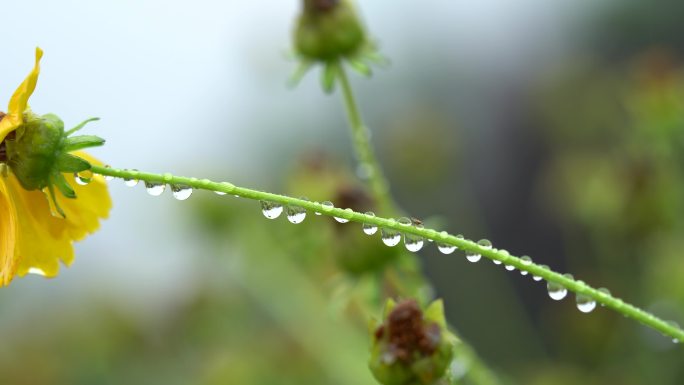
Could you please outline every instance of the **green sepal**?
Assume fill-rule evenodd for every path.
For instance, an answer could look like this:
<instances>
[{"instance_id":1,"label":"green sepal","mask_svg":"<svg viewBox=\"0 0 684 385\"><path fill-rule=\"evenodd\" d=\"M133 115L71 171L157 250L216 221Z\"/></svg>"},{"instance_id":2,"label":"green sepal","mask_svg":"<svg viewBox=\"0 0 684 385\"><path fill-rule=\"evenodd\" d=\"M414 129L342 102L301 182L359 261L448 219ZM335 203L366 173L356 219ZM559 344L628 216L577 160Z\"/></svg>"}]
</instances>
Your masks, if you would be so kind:
<instances>
[{"instance_id":1,"label":"green sepal","mask_svg":"<svg viewBox=\"0 0 684 385\"><path fill-rule=\"evenodd\" d=\"M335 60L330 62L327 62L322 72L321 83L323 90L327 93L332 93L335 87L335 83L338 75L338 64Z\"/></svg>"},{"instance_id":2,"label":"green sepal","mask_svg":"<svg viewBox=\"0 0 684 385\"><path fill-rule=\"evenodd\" d=\"M356 72L362 75L367 77L371 77L372 75L372 70L370 66L371 65L369 65L363 61L358 59L349 59L348 62L351 68Z\"/></svg>"},{"instance_id":3,"label":"green sepal","mask_svg":"<svg viewBox=\"0 0 684 385\"><path fill-rule=\"evenodd\" d=\"M65 138L63 151L66 153L79 150L86 148L95 147L104 145L105 141L103 138L93 135L79 135L81 136L70 137L66 139Z\"/></svg>"},{"instance_id":4,"label":"green sepal","mask_svg":"<svg viewBox=\"0 0 684 385\"><path fill-rule=\"evenodd\" d=\"M46 188L48 191L48 202L53 215L58 215L62 217L62 218L66 218L66 215L57 202L56 197L54 190L53 184L49 184Z\"/></svg>"},{"instance_id":5,"label":"green sepal","mask_svg":"<svg viewBox=\"0 0 684 385\"><path fill-rule=\"evenodd\" d=\"M303 60L287 81L287 85L290 87L296 87L300 83L303 78L311 69L314 65L314 62L307 60Z\"/></svg>"},{"instance_id":6,"label":"green sepal","mask_svg":"<svg viewBox=\"0 0 684 385\"><path fill-rule=\"evenodd\" d=\"M85 125L89 123L95 121L97 121L101 118L97 117L93 117L85 120L65 133L65 136L69 136L83 128Z\"/></svg>"},{"instance_id":7,"label":"green sepal","mask_svg":"<svg viewBox=\"0 0 684 385\"><path fill-rule=\"evenodd\" d=\"M55 172L52 176L51 181L65 197L72 199L76 198L76 193L71 187L66 180L63 174L59 172Z\"/></svg>"},{"instance_id":8,"label":"green sepal","mask_svg":"<svg viewBox=\"0 0 684 385\"><path fill-rule=\"evenodd\" d=\"M91 167L90 163L79 157L66 153L62 153L57 161L57 168L60 172L75 173L90 169Z\"/></svg>"}]
</instances>

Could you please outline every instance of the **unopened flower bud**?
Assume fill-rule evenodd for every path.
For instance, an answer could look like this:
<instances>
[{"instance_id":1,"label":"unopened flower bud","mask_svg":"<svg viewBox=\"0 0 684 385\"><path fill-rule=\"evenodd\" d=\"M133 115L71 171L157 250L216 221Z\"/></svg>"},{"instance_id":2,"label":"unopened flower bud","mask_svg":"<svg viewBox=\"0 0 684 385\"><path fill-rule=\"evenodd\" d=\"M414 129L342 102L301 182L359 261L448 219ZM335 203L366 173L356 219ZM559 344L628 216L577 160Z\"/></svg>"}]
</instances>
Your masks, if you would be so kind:
<instances>
[{"instance_id":1,"label":"unopened flower bud","mask_svg":"<svg viewBox=\"0 0 684 385\"><path fill-rule=\"evenodd\" d=\"M355 10L348 0L303 0L303 10L298 20L294 34L295 46L300 55L310 60L328 62L352 55L361 49L366 43L366 34Z\"/></svg>"},{"instance_id":2,"label":"unopened flower bud","mask_svg":"<svg viewBox=\"0 0 684 385\"><path fill-rule=\"evenodd\" d=\"M374 376L383 385L429 385L434 384L444 376L453 355L453 336L447 329L443 311L443 305L441 301L435 301L423 312L415 300L405 300L396 304L390 299L386 305L384 321L373 330L373 342L369 366Z\"/></svg>"}]
</instances>

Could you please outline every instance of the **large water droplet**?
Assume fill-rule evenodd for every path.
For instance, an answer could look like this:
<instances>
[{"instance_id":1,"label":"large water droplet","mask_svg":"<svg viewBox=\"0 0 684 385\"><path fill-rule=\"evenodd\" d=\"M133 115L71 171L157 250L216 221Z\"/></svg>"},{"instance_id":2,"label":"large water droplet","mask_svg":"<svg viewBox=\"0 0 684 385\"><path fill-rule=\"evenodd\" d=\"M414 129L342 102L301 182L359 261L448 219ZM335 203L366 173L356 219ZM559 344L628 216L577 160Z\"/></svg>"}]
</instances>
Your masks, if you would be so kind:
<instances>
[{"instance_id":1,"label":"large water droplet","mask_svg":"<svg viewBox=\"0 0 684 385\"><path fill-rule=\"evenodd\" d=\"M596 302L593 299L586 295L582 294L577 294L576 297L576 303L577 307L580 311L584 313L588 313L594 310L596 306Z\"/></svg>"},{"instance_id":2,"label":"large water droplet","mask_svg":"<svg viewBox=\"0 0 684 385\"><path fill-rule=\"evenodd\" d=\"M504 266L507 271L511 271L515 270L515 266L511 265L506 265Z\"/></svg>"},{"instance_id":3,"label":"large water droplet","mask_svg":"<svg viewBox=\"0 0 684 385\"><path fill-rule=\"evenodd\" d=\"M547 286L548 293L550 297L551 298L555 300L561 300L566 297L568 292L566 288L562 285L558 283L548 281Z\"/></svg>"},{"instance_id":4,"label":"large water droplet","mask_svg":"<svg viewBox=\"0 0 684 385\"><path fill-rule=\"evenodd\" d=\"M306 211L304 208L297 206L292 206L288 205L286 211L288 221L294 224L298 224L304 221L306 215Z\"/></svg>"},{"instance_id":5,"label":"large water droplet","mask_svg":"<svg viewBox=\"0 0 684 385\"><path fill-rule=\"evenodd\" d=\"M172 185L171 187L172 193L174 198L182 201L188 199L191 195L193 191L192 188L186 185Z\"/></svg>"},{"instance_id":6,"label":"large water droplet","mask_svg":"<svg viewBox=\"0 0 684 385\"><path fill-rule=\"evenodd\" d=\"M413 221L410 219L406 217L402 217L398 219L397 218L397 222L402 225L407 226L409 226L413 224Z\"/></svg>"},{"instance_id":7,"label":"large water droplet","mask_svg":"<svg viewBox=\"0 0 684 385\"><path fill-rule=\"evenodd\" d=\"M364 223L362 227L363 232L368 235L373 235L377 232L378 228L377 225ZM364 214L368 216L374 217L375 215L374 213L369 211Z\"/></svg>"},{"instance_id":8,"label":"large water droplet","mask_svg":"<svg viewBox=\"0 0 684 385\"><path fill-rule=\"evenodd\" d=\"M397 231L393 229L387 228L382 228L381 231L381 237L384 244L388 246L393 247L397 245L401 240L401 234Z\"/></svg>"},{"instance_id":9,"label":"large water droplet","mask_svg":"<svg viewBox=\"0 0 684 385\"><path fill-rule=\"evenodd\" d=\"M75 179L76 183L83 186L87 185L92 181L93 175L92 171L88 170L85 170L74 174Z\"/></svg>"},{"instance_id":10,"label":"large water droplet","mask_svg":"<svg viewBox=\"0 0 684 385\"><path fill-rule=\"evenodd\" d=\"M456 246L445 244L438 243L437 247L440 252L447 255L452 254L457 248Z\"/></svg>"},{"instance_id":11,"label":"large water droplet","mask_svg":"<svg viewBox=\"0 0 684 385\"><path fill-rule=\"evenodd\" d=\"M405 234L404 237L404 242L406 249L412 252L416 252L422 249L422 248L424 244L424 240L422 237L411 234Z\"/></svg>"},{"instance_id":12,"label":"large water droplet","mask_svg":"<svg viewBox=\"0 0 684 385\"><path fill-rule=\"evenodd\" d=\"M262 212L265 217L269 219L276 219L281 215L283 211L283 207L280 203L268 201L262 201L261 202Z\"/></svg>"},{"instance_id":13,"label":"large water droplet","mask_svg":"<svg viewBox=\"0 0 684 385\"><path fill-rule=\"evenodd\" d=\"M145 185L147 193L152 196L160 196L165 190L166 186L167 185L163 183L151 182L145 182Z\"/></svg>"},{"instance_id":14,"label":"large water droplet","mask_svg":"<svg viewBox=\"0 0 684 385\"><path fill-rule=\"evenodd\" d=\"M482 257L481 254L474 252L471 251L467 251L466 254L466 259L469 261L474 263L480 261L481 257Z\"/></svg>"},{"instance_id":15,"label":"large water droplet","mask_svg":"<svg viewBox=\"0 0 684 385\"><path fill-rule=\"evenodd\" d=\"M124 182L125 185L129 187L134 187L138 184L139 180L138 179L130 178L123 178Z\"/></svg>"}]
</instances>

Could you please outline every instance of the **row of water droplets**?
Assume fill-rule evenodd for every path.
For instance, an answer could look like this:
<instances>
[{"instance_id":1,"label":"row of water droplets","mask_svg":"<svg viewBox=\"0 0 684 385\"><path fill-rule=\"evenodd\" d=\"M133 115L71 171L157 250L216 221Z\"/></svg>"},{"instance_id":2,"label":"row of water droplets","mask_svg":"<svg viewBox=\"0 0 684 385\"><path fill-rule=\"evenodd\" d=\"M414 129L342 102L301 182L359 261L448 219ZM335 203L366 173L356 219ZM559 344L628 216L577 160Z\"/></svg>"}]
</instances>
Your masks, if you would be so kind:
<instances>
[{"instance_id":1,"label":"row of water droplets","mask_svg":"<svg viewBox=\"0 0 684 385\"><path fill-rule=\"evenodd\" d=\"M404 233L391 227L382 227L380 231L382 243L390 247L397 246L403 238L405 248L412 252L417 252L423 248L426 240L422 237L414 234ZM261 201L262 212L267 219L277 219L285 210L288 221L297 224L303 222L306 216L306 211L303 207L289 205L285 206L277 202ZM588 313L596 309L596 301L584 294L576 294L576 306L582 313ZM554 300L561 300L567 297L568 291L563 285L553 282L547 282L548 296ZM403 217L398 219L390 219L392 225L397 224L408 227L413 226L417 228L423 228L422 222L414 218ZM491 242L485 238L476 243L482 248L495 251L505 256L509 255L508 251L494 249ZM457 250L456 246L444 243L437 243L437 247L440 252L448 255ZM375 235L378 231L378 226L370 223L364 223L361 230L367 235ZM475 263L482 259L482 254L472 251L466 251L465 256L468 261ZM522 265L532 265L533 261L528 255L520 258ZM334 205L330 201L320 203L326 209L333 209ZM347 218L333 217L337 222L342 223L350 222ZM516 266L505 264L505 270L514 271ZM531 278L535 281L542 281L542 277L534 275ZM502 261L494 259L493 264L502 265ZM609 295L609 290L602 288L598 290ZM366 216L375 216L373 212L365 212ZM528 275L528 271L520 270L521 275ZM569 279L575 279L569 274L563 275ZM443 232L439 235L446 237L449 233ZM457 235L457 239L464 239L463 235ZM550 268L545 265L539 265L546 270ZM317 211L315 215L321 215Z\"/></svg>"},{"instance_id":2,"label":"row of water droplets","mask_svg":"<svg viewBox=\"0 0 684 385\"><path fill-rule=\"evenodd\" d=\"M157 196L162 196L168 185L174 198L181 201L187 200L192 194L193 190L190 186L183 184L177 184L169 183L144 181L144 185L147 192L150 196L159 197ZM93 175L92 171L87 170L81 172L75 173L74 176L76 183L83 186L87 185L92 181ZM122 178L126 186L131 187L135 187L139 184L140 180L136 178ZM174 177L170 174L164 174L164 179L171 181L170 180ZM104 176L105 181L111 181L116 177L110 176ZM195 180L199 182L203 182L208 185L210 181L206 179L200 180ZM226 193L221 191L213 191L219 195L226 195ZM134 169L132 170L127 170L134 175L138 171ZM109 168L109 166L104 167Z\"/></svg>"}]
</instances>

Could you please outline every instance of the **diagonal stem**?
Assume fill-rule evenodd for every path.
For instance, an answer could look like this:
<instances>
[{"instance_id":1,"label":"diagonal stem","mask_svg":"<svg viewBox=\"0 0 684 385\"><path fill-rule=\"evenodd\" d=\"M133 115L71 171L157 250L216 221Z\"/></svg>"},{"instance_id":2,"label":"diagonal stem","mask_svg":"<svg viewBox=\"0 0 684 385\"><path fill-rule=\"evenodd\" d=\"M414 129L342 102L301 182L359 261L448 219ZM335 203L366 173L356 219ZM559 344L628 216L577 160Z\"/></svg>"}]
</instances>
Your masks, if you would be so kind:
<instances>
[{"instance_id":1,"label":"diagonal stem","mask_svg":"<svg viewBox=\"0 0 684 385\"><path fill-rule=\"evenodd\" d=\"M547 281L559 284L568 290L588 297L601 304L637 321L670 337L677 341L684 342L684 330L677 326L609 294L592 287L582 281L572 279L543 266L523 260L500 250L484 247L475 242L431 229L404 225L393 219L366 215L349 209L331 208L319 203L237 186L227 182L216 182L205 179L183 177L170 174L158 174L97 166L92 166L92 172L105 176L140 180L151 183L163 183L173 185L182 185L201 190L216 191L249 199L276 202L281 204L301 207L324 215L347 219L354 222L372 224L382 228L392 229L405 234L412 234L442 244L455 246L463 251L476 253L490 259L516 268L542 278Z\"/></svg>"}]
</instances>

